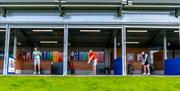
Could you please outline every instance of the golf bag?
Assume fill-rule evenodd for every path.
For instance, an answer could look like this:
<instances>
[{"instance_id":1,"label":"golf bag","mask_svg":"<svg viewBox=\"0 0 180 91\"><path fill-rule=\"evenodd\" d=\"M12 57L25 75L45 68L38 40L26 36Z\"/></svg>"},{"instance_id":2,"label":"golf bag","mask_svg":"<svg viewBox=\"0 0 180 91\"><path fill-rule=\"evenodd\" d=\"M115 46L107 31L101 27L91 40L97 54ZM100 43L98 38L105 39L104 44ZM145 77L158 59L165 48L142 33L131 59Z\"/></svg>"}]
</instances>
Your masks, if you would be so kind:
<instances>
[{"instance_id":1,"label":"golf bag","mask_svg":"<svg viewBox=\"0 0 180 91\"><path fill-rule=\"evenodd\" d=\"M133 75L134 73L134 66L132 64L128 64L128 73L129 75Z\"/></svg>"}]
</instances>

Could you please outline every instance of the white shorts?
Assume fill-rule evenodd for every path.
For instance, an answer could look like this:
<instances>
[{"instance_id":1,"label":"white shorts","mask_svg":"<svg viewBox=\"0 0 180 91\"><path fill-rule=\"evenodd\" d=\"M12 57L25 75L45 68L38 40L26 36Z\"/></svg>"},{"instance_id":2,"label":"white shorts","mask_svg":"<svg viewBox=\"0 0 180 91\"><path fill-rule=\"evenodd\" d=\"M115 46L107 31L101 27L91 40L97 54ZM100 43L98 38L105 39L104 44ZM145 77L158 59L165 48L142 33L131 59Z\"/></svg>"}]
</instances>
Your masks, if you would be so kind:
<instances>
[{"instance_id":1,"label":"white shorts","mask_svg":"<svg viewBox=\"0 0 180 91\"><path fill-rule=\"evenodd\" d=\"M97 64L97 59L96 59L94 60L93 61L93 66L95 66L96 68Z\"/></svg>"},{"instance_id":2,"label":"white shorts","mask_svg":"<svg viewBox=\"0 0 180 91\"><path fill-rule=\"evenodd\" d=\"M34 65L40 65L40 58L35 58L34 61Z\"/></svg>"}]
</instances>

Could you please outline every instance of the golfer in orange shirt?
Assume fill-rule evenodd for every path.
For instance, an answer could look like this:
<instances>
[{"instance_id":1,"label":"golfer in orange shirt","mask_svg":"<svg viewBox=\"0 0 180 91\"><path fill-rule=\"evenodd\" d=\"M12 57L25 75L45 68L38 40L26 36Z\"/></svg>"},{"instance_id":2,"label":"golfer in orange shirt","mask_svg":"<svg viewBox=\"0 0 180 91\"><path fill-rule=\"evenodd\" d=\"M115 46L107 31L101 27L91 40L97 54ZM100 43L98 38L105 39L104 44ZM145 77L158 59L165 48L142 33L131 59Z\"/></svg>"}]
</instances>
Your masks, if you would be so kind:
<instances>
[{"instance_id":1,"label":"golfer in orange shirt","mask_svg":"<svg viewBox=\"0 0 180 91\"><path fill-rule=\"evenodd\" d=\"M97 60L96 54L91 50L89 52L89 58L88 63L89 65L92 60L93 64L93 72L92 73L96 75L96 72Z\"/></svg>"}]
</instances>

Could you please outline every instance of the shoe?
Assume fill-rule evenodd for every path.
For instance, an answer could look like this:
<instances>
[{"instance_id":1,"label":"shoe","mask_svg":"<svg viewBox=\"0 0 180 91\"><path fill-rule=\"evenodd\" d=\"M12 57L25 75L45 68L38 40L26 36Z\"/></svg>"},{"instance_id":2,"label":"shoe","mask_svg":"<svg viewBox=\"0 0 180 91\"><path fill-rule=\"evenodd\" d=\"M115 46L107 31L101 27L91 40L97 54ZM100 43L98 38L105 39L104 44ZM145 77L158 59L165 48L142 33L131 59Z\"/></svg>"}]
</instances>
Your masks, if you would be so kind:
<instances>
[{"instance_id":1,"label":"shoe","mask_svg":"<svg viewBox=\"0 0 180 91\"><path fill-rule=\"evenodd\" d=\"M40 75L40 72L37 73Z\"/></svg>"},{"instance_id":2,"label":"shoe","mask_svg":"<svg viewBox=\"0 0 180 91\"><path fill-rule=\"evenodd\" d=\"M143 75L146 75L146 73L143 73Z\"/></svg>"},{"instance_id":3,"label":"shoe","mask_svg":"<svg viewBox=\"0 0 180 91\"><path fill-rule=\"evenodd\" d=\"M147 75L150 75L150 73L147 73Z\"/></svg>"},{"instance_id":4,"label":"shoe","mask_svg":"<svg viewBox=\"0 0 180 91\"><path fill-rule=\"evenodd\" d=\"M36 73L37 72L33 72L34 76Z\"/></svg>"}]
</instances>

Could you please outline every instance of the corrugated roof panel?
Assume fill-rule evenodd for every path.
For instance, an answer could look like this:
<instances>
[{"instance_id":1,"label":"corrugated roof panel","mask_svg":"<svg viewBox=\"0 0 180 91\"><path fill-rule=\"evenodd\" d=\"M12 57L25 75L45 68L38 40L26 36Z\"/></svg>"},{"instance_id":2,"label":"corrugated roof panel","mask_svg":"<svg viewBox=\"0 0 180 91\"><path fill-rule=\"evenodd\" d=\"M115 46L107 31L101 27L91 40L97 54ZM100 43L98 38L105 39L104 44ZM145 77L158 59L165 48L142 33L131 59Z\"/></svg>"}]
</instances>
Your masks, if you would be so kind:
<instances>
[{"instance_id":1,"label":"corrugated roof panel","mask_svg":"<svg viewBox=\"0 0 180 91\"><path fill-rule=\"evenodd\" d=\"M120 0L61 0L64 1L71 3L119 3L122 1ZM25 2L25 3L28 2L33 2L31 3L38 2L43 2L41 3L46 2L56 2L59 0L12 0L14 1L10 0L1 0L2 3L8 3L6 2L12 3Z\"/></svg>"},{"instance_id":2,"label":"corrugated roof panel","mask_svg":"<svg viewBox=\"0 0 180 91\"><path fill-rule=\"evenodd\" d=\"M131 0L134 2L132 3L147 4L154 4L158 3L167 4L179 4L180 2L180 0ZM70 3L118 3L122 1L123 0L62 0L67 2ZM43 2L41 3L45 2L47 3L47 2L51 3L49 2L55 2L58 0L0 0L1 3L15 3L22 2L26 3L33 2L31 3L39 2Z\"/></svg>"},{"instance_id":3,"label":"corrugated roof panel","mask_svg":"<svg viewBox=\"0 0 180 91\"><path fill-rule=\"evenodd\" d=\"M154 4L158 3L165 4L178 4L179 3L180 5L180 0L133 0L134 3L137 3L142 4L140 3L146 4L144 3L149 4Z\"/></svg>"}]
</instances>

